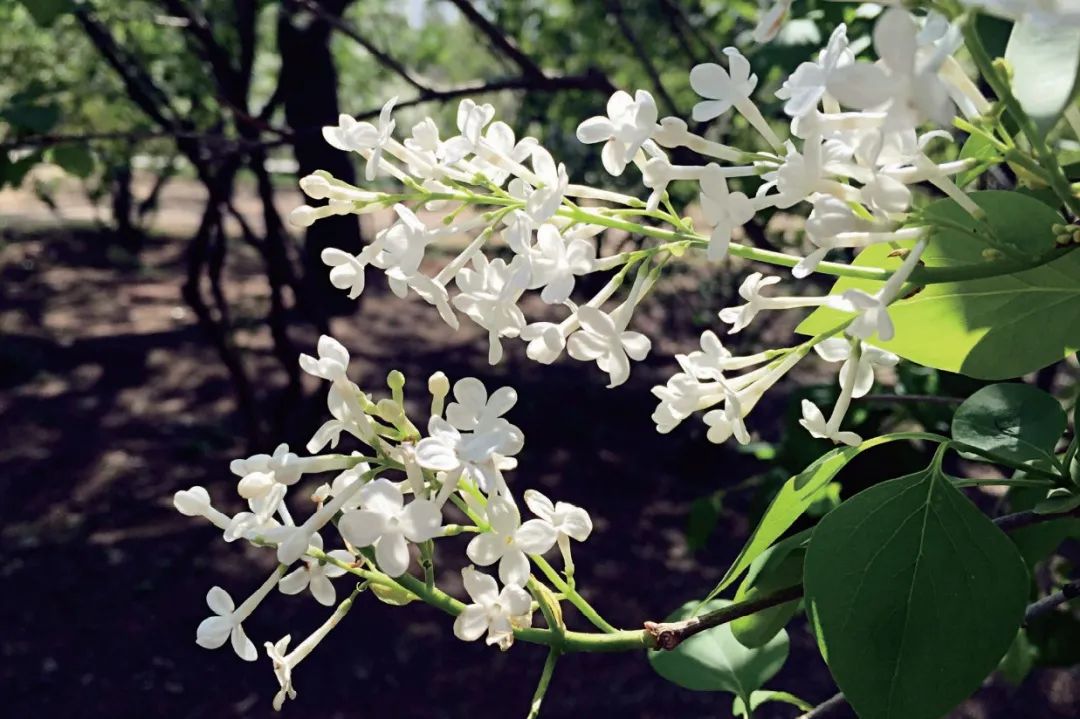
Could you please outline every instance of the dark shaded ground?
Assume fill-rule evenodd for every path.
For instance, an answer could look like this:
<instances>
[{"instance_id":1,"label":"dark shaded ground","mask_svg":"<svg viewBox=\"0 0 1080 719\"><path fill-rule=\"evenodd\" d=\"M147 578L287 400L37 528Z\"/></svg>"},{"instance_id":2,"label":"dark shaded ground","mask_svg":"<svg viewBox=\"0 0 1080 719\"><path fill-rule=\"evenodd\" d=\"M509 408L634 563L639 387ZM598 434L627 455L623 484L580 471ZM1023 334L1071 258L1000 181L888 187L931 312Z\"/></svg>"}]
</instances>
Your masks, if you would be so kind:
<instances>
[{"instance_id":1,"label":"dark shaded ground","mask_svg":"<svg viewBox=\"0 0 1080 719\"><path fill-rule=\"evenodd\" d=\"M179 241L152 243L139 270L121 273L111 267L93 238L55 234L18 239L0 248L0 574L0 670L5 716L269 717L276 684L267 659L246 665L226 649L210 653L194 645L195 627L207 614L204 595L214 583L243 598L273 567L268 552L222 543L216 531L171 509L171 493L199 482L232 512L238 508L226 461L244 453L226 377L180 300ZM491 369L475 333L452 336L427 307L369 291L358 316L333 328L354 353L353 375L371 389L390 368L403 369L417 397L432 370L515 384L521 399L511 418L524 429L527 442L511 482L520 491L531 486L590 509L598 529L576 553L579 585L615 625L634 628L709 590L739 548L749 528L743 512L755 498L737 497L704 551L689 554L684 531L691 501L763 469L754 460L706 442L697 429L660 438L651 424L649 386L669 369L672 347L658 344L648 366L636 368L631 383L617 391L606 391L595 367L565 362L546 369L527 362L517 347L510 362ZM298 701L285 708L290 717L523 717L544 657L542 648L518 644L508 653L454 639L450 619L425 606L388 607L368 596L297 672ZM544 717L728 717L730 698L684 691L655 676L640 655L574 655L559 663ZM1041 671L1018 693L996 685L983 691L954 716L980 718L1077 716L1079 671ZM295 641L319 623L327 612L306 596L291 598L275 593L244 626L259 645L290 630ZM804 627L792 626L792 658L770 685L820 702L836 690ZM229 268L229 293L255 317L266 301L266 286L245 259ZM277 377L264 334L252 330L238 337L263 377ZM689 322L694 305L671 314L652 307L642 323L651 336ZM462 596L454 576L462 558L442 549L441 567L447 589ZM784 404L756 411L756 425L767 429ZM762 717L792 717L792 709L763 710ZM296 338L309 351L315 337ZM446 545L463 554L464 540Z\"/></svg>"}]
</instances>

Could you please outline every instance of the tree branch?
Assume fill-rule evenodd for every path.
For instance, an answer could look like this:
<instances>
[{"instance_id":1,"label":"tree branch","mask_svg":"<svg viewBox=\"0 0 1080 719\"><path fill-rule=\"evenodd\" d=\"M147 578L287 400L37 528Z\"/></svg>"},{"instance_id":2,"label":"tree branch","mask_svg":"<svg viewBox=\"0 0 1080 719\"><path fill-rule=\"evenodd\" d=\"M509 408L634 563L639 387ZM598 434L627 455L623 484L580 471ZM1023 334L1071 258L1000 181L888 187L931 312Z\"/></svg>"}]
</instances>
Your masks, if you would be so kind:
<instances>
[{"instance_id":1,"label":"tree branch","mask_svg":"<svg viewBox=\"0 0 1080 719\"><path fill-rule=\"evenodd\" d=\"M534 79L545 78L546 74L535 61L522 51L515 44L504 31L478 11L474 5L468 0L450 0L473 26L481 32L499 52L514 62L521 70L524 76Z\"/></svg>"},{"instance_id":2,"label":"tree branch","mask_svg":"<svg viewBox=\"0 0 1080 719\"><path fill-rule=\"evenodd\" d=\"M360 33L351 23L327 11L315 0L286 0L290 3L316 16L323 22L353 40L362 47L381 64L396 74L421 93L426 93L432 91L427 85L412 74L410 70L390 55L377 47Z\"/></svg>"}]
</instances>

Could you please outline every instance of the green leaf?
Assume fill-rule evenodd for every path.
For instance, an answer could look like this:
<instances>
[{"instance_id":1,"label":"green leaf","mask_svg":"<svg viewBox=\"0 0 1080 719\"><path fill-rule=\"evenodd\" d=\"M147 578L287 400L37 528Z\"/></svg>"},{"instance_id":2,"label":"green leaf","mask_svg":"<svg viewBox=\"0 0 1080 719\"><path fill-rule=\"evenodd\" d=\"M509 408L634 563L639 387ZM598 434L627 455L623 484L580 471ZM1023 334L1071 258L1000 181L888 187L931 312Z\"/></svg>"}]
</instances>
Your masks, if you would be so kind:
<instances>
[{"instance_id":1,"label":"green leaf","mask_svg":"<svg viewBox=\"0 0 1080 719\"><path fill-rule=\"evenodd\" d=\"M1020 627L1028 594L1028 572L1014 544L937 471L929 470L881 483L856 495L824 518L814 531L805 561L804 579L807 607L820 648L839 687L862 719L938 719L975 690L1007 651Z\"/></svg>"},{"instance_id":2,"label":"green leaf","mask_svg":"<svg viewBox=\"0 0 1080 719\"><path fill-rule=\"evenodd\" d=\"M55 147L51 152L51 161L58 165L67 172L77 177L86 178L92 174L95 166L94 156L86 146L68 144Z\"/></svg>"},{"instance_id":3,"label":"green leaf","mask_svg":"<svg viewBox=\"0 0 1080 719\"><path fill-rule=\"evenodd\" d=\"M780 670L788 656L789 644L786 632L780 632L765 646L753 649L745 647L736 640L727 624L694 635L670 651L648 650L648 659L654 671L666 679L682 687L697 691L718 691L729 692L748 701L754 691L760 688ZM686 603L664 621L670 622L679 621L693 615L699 604L695 601ZM719 609L731 603L725 600L715 600L704 606L704 612Z\"/></svg>"},{"instance_id":4,"label":"green leaf","mask_svg":"<svg viewBox=\"0 0 1080 719\"><path fill-rule=\"evenodd\" d=\"M751 600L801 583L806 544L810 536L810 530L805 530L774 545L761 554L751 565L735 596L737 602ZM799 601L794 600L735 620L731 623L733 635L746 647L762 647L787 625L798 609Z\"/></svg>"},{"instance_id":5,"label":"green leaf","mask_svg":"<svg viewBox=\"0 0 1080 719\"><path fill-rule=\"evenodd\" d=\"M1080 348L1080 252L1072 252L1036 268L998 277L928 285L911 298L896 302L889 311L897 332L892 341L871 340L877 345L919 364L987 380L1011 379L1061 360ZM1051 225L1063 222L1056 210L1022 193L997 191L971 192L970 197L987 212L987 220L1004 247L1033 258L1055 246ZM983 264L986 244L959 230L937 228L922 258L927 267L960 267ZM923 211L928 218L940 218L977 232L977 223L952 200L935 201ZM799 333L814 335L831 329L851 315L824 307L817 309L796 328ZM890 245L874 245L860 252L854 265L896 269L901 260L887 256L894 250ZM831 288L832 295L856 288L872 293L880 288L881 282L842 278Z\"/></svg>"},{"instance_id":6,"label":"green leaf","mask_svg":"<svg viewBox=\"0 0 1080 719\"><path fill-rule=\"evenodd\" d=\"M813 705L798 697L788 692L765 690L753 691L750 697L749 711L744 700L738 697L733 701L732 712L734 716L748 716L762 705L768 702L784 703L795 706L801 711L809 711L813 709Z\"/></svg>"},{"instance_id":7,"label":"green leaf","mask_svg":"<svg viewBox=\"0 0 1080 719\"><path fill-rule=\"evenodd\" d=\"M20 0L21 4L27 9L37 24L43 27L48 27L52 25L59 16L68 12L72 9L72 5L71 0Z\"/></svg>"},{"instance_id":8,"label":"green leaf","mask_svg":"<svg viewBox=\"0 0 1080 719\"><path fill-rule=\"evenodd\" d=\"M1040 130L1044 133L1054 126L1074 95L1080 66L1080 34L1073 28L1036 22L1025 18L1015 23L1004 56L1012 64L1012 91L1026 113L1033 119Z\"/></svg>"},{"instance_id":9,"label":"green leaf","mask_svg":"<svg viewBox=\"0 0 1080 719\"><path fill-rule=\"evenodd\" d=\"M36 151L12 163L6 153L0 152L0 189L6 186L19 187L26 175L36 164L42 160L42 155L41 151Z\"/></svg>"},{"instance_id":10,"label":"green leaf","mask_svg":"<svg viewBox=\"0 0 1080 719\"><path fill-rule=\"evenodd\" d=\"M952 436L956 440L1021 464L1032 462L1052 463L1052 457L1056 443L1066 428L1067 418L1058 401L1038 388L1021 383L1002 383L985 387L974 393L958 407L952 421Z\"/></svg>"},{"instance_id":11,"label":"green leaf","mask_svg":"<svg viewBox=\"0 0 1080 719\"><path fill-rule=\"evenodd\" d=\"M718 584L703 601L710 601L735 582L757 557L781 537L807 509L820 498L820 494L829 484L839 471L861 452L879 445L898 440L915 438L913 434L897 433L873 438L856 447L843 447L835 449L820 457L802 472L788 479L782 486L768 507L748 541Z\"/></svg>"},{"instance_id":12,"label":"green leaf","mask_svg":"<svg viewBox=\"0 0 1080 719\"><path fill-rule=\"evenodd\" d=\"M996 161L1000 161L1000 155L991 141L982 135L973 134L968 137L961 149L958 160L973 158L979 161L975 166L957 175L955 181L958 186L964 187L972 182L984 173Z\"/></svg>"}]
</instances>

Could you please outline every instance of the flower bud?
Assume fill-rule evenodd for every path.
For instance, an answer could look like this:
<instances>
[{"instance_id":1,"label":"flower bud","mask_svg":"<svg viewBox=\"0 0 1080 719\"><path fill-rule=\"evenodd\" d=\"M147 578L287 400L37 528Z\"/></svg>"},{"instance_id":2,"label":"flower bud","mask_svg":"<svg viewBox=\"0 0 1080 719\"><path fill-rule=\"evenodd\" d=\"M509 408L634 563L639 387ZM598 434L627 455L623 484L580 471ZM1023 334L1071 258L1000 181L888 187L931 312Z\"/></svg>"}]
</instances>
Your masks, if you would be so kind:
<instances>
[{"instance_id":1,"label":"flower bud","mask_svg":"<svg viewBox=\"0 0 1080 719\"><path fill-rule=\"evenodd\" d=\"M289 222L294 226L300 228L310 227L318 219L322 218L322 213L316 208L304 205L296 208L288 216Z\"/></svg>"},{"instance_id":2,"label":"flower bud","mask_svg":"<svg viewBox=\"0 0 1080 719\"><path fill-rule=\"evenodd\" d=\"M328 180L324 177L314 174L303 177L298 181L301 189L305 194L314 199L324 199L331 196L332 188Z\"/></svg>"},{"instance_id":3,"label":"flower bud","mask_svg":"<svg viewBox=\"0 0 1080 719\"><path fill-rule=\"evenodd\" d=\"M431 416L441 416L443 412L445 398L448 394L450 390L450 383L447 377L442 371L438 371L430 376L428 380L428 390L432 396L431 412Z\"/></svg>"}]
</instances>

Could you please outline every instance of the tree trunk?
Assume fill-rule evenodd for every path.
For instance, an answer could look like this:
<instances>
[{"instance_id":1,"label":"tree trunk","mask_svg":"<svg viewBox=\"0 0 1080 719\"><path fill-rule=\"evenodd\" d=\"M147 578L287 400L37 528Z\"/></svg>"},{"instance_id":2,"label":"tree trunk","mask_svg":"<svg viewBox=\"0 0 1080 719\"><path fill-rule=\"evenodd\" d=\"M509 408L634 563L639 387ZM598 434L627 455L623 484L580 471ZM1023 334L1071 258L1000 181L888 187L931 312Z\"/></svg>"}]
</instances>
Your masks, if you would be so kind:
<instances>
[{"instance_id":1,"label":"tree trunk","mask_svg":"<svg viewBox=\"0 0 1080 719\"><path fill-rule=\"evenodd\" d=\"M355 182L355 170L350 156L329 146L318 131L320 126L336 124L340 112L337 93L338 79L330 49L331 28L324 22L293 7L291 3L282 3L278 26L278 46L282 63L280 82L286 122L296 133L294 151L300 177L321 169L346 182ZM360 251L362 244L357 216L347 215L323 219L308 228L303 249L305 311L323 318L353 314L358 304L330 284L328 268L320 261L320 253L327 247L335 247L356 253ZM352 0L319 0L326 12L340 16Z\"/></svg>"}]
</instances>

